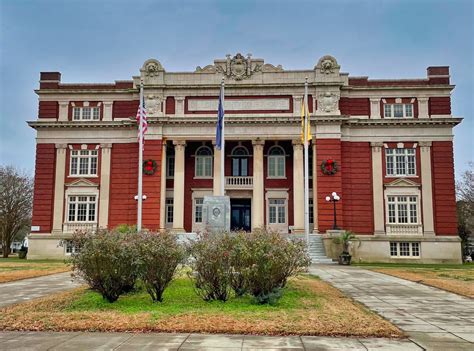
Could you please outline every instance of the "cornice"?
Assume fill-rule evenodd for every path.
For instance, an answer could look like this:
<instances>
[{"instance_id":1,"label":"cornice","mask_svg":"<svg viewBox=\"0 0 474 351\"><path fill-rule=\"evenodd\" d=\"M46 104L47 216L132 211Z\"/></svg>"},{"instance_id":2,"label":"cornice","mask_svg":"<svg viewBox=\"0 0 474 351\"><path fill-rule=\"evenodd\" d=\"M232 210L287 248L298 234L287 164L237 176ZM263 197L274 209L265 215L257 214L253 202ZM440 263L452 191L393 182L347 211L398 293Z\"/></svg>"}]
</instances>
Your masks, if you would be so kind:
<instances>
[{"instance_id":1,"label":"cornice","mask_svg":"<svg viewBox=\"0 0 474 351\"><path fill-rule=\"evenodd\" d=\"M397 126L439 126L441 125L454 127L460 123L464 118L457 118L409 119L361 119L353 117L343 116L330 116L318 117L312 116L310 119L313 125L328 124L332 125L336 124L349 127L354 126L386 127ZM27 121L28 125L34 129L52 128L53 129L65 129L78 128L82 129L95 128L136 128L136 122L133 117L127 120L113 121L82 122L74 121ZM264 125L269 124L286 125L298 124L302 121L299 116L275 117L250 117L246 116L242 117L228 116L225 123L229 125ZM216 124L216 117L154 117L150 117L147 122L152 125L183 125Z\"/></svg>"}]
</instances>

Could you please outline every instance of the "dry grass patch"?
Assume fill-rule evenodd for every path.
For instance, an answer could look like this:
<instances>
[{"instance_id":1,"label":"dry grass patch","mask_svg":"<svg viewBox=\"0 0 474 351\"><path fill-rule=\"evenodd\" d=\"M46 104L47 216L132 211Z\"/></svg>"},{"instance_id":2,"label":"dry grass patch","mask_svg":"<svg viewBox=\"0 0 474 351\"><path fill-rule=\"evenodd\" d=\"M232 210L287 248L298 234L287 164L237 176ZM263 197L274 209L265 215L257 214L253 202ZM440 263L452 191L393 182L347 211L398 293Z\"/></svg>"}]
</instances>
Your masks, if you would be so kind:
<instances>
[{"instance_id":1,"label":"dry grass patch","mask_svg":"<svg viewBox=\"0 0 474 351\"><path fill-rule=\"evenodd\" d=\"M105 301L96 293L83 288L14 306L0 310L0 330L101 331L140 331L254 334L267 335L321 335L373 337L399 337L403 335L395 326L346 297L341 292L322 281L307 277L300 277L291 280L283 298L274 306L257 304L248 296L240 298L233 297L225 303L219 301L205 302L195 294L191 281L185 277L175 280L165 292L163 303L153 304L146 292L140 291L120 297L118 301L112 304Z\"/></svg>"},{"instance_id":2,"label":"dry grass patch","mask_svg":"<svg viewBox=\"0 0 474 351\"><path fill-rule=\"evenodd\" d=\"M375 268L374 271L398 277L404 279L428 285L471 298L474 298L474 269L465 270L455 269L443 269L439 270L423 269L397 268Z\"/></svg>"},{"instance_id":3,"label":"dry grass patch","mask_svg":"<svg viewBox=\"0 0 474 351\"><path fill-rule=\"evenodd\" d=\"M69 271L70 267L66 265L63 261L45 260L22 260L12 257L7 259L0 259L0 283L13 281L30 278L47 275Z\"/></svg>"}]
</instances>

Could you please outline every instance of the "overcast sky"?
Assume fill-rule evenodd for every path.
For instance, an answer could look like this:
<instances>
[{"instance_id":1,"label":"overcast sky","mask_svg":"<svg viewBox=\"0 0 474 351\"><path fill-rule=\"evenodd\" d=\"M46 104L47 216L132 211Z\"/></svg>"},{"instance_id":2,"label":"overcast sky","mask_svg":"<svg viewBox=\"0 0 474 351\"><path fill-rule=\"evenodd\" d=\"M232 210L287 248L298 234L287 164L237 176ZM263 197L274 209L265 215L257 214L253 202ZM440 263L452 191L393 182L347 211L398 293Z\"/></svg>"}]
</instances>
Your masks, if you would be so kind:
<instances>
[{"instance_id":1,"label":"overcast sky","mask_svg":"<svg viewBox=\"0 0 474 351\"><path fill-rule=\"evenodd\" d=\"M32 172L34 168L35 142L35 131L27 126L25 121L36 119L38 104L34 90L38 85L39 71L61 71L63 82L110 82L129 79L138 73L143 62L150 57L158 58L167 71L193 71L197 65L203 66L212 63L215 58L224 58L227 53L250 53L274 65L282 64L285 69L311 69L320 57L326 54L334 55L341 66L341 70L354 76L366 75L372 78L425 78L427 66L446 65L451 66L451 82L456 85L452 99L452 114L466 118L462 124L455 128L455 164L457 177L474 158L474 115L473 28L474 14L473 1L467 0L438 1L434 0L312 1L236 1L171 1L131 0L127 1L29 0L0 0L0 164L11 164Z\"/></svg>"}]
</instances>

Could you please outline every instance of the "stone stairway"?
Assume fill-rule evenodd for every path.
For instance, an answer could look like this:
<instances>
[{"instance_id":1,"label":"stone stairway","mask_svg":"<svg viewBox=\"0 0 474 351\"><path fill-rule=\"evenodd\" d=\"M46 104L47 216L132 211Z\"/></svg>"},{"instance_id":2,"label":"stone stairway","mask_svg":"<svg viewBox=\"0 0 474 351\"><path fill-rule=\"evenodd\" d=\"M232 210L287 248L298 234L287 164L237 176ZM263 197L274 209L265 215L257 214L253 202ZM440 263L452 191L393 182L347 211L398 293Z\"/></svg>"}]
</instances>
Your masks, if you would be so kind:
<instances>
[{"instance_id":1,"label":"stone stairway","mask_svg":"<svg viewBox=\"0 0 474 351\"><path fill-rule=\"evenodd\" d=\"M322 235L318 234L309 234L309 246L308 250L313 264L330 264L334 263L332 259L326 256L324 244L322 239Z\"/></svg>"}]
</instances>

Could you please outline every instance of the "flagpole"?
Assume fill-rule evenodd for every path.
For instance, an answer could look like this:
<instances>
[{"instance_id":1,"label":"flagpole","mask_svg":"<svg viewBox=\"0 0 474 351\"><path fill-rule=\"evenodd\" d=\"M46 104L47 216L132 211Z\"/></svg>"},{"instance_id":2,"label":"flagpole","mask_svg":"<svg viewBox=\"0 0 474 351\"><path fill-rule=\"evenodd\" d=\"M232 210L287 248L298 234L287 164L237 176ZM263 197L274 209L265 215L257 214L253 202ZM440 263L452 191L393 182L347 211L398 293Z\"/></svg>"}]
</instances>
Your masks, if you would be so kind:
<instances>
[{"instance_id":1,"label":"flagpole","mask_svg":"<svg viewBox=\"0 0 474 351\"><path fill-rule=\"evenodd\" d=\"M308 104L308 79L306 76L305 80L304 101L304 113L305 111L304 120L304 224L305 238L309 246L309 170L308 139L308 119L309 115ZM312 190L315 191L315 189Z\"/></svg>"},{"instance_id":2,"label":"flagpole","mask_svg":"<svg viewBox=\"0 0 474 351\"><path fill-rule=\"evenodd\" d=\"M221 85L221 98L222 108L224 112L223 116L222 117L221 140L221 162L220 167L221 165L220 175L221 179L220 180L220 185L221 187L220 192L221 196L225 196L225 138L224 134L225 124L225 118L224 97L224 78L222 78Z\"/></svg>"},{"instance_id":3,"label":"flagpole","mask_svg":"<svg viewBox=\"0 0 474 351\"><path fill-rule=\"evenodd\" d=\"M137 223L137 231L140 232L142 228L142 203L143 199L142 192L142 187L143 165L143 81L141 81L140 86L140 98L139 107L140 111L139 116L139 150L138 173L138 194Z\"/></svg>"}]
</instances>

